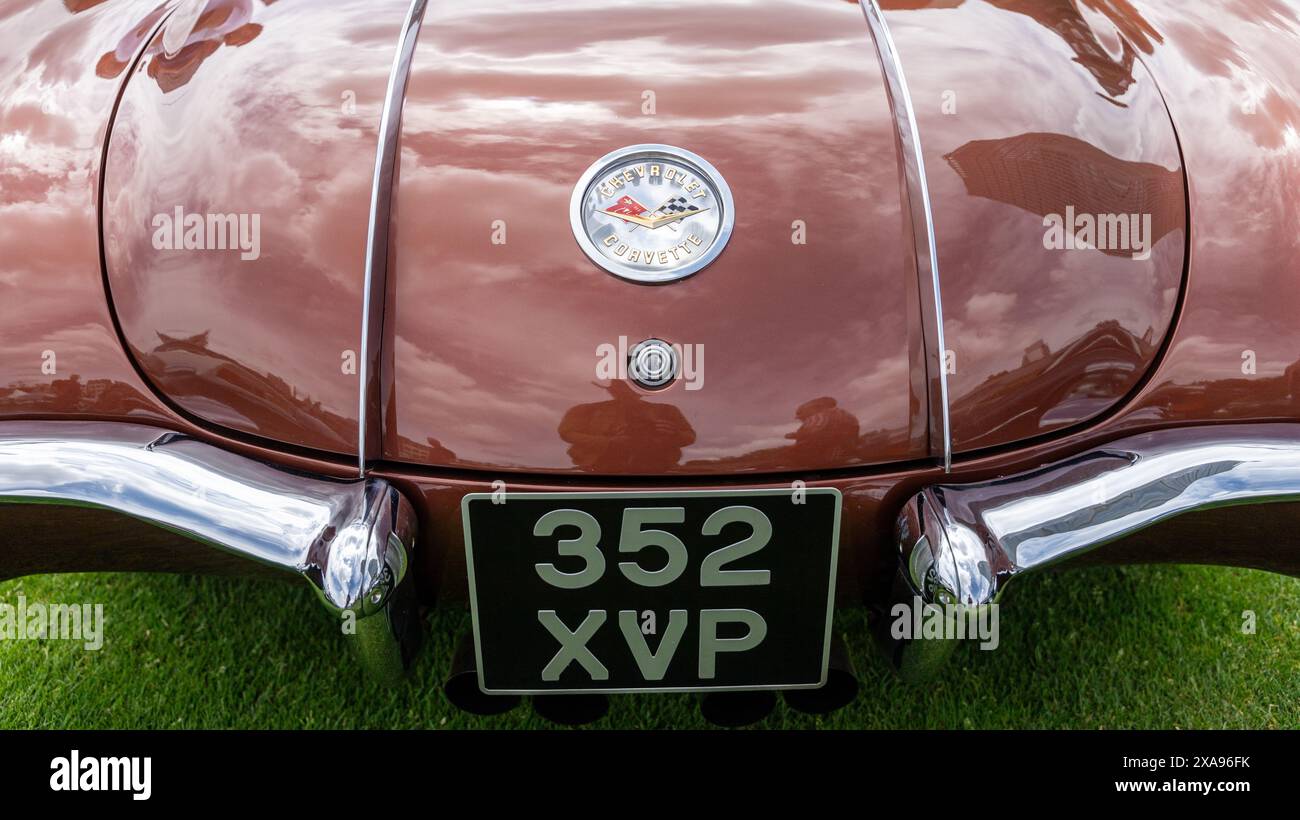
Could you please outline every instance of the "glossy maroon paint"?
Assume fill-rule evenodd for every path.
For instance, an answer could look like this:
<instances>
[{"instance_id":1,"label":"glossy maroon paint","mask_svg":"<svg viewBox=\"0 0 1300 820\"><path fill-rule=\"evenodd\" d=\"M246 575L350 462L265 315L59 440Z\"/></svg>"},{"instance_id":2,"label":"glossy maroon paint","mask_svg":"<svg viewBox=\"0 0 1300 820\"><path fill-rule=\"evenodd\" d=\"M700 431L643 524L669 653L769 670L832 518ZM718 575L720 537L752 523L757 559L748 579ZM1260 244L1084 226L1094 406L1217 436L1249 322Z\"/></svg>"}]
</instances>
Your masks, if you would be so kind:
<instances>
[{"instance_id":1,"label":"glossy maroon paint","mask_svg":"<svg viewBox=\"0 0 1300 820\"><path fill-rule=\"evenodd\" d=\"M1080 330L1068 338L1085 342L1082 352L1130 350L1135 370L1154 355L1154 369L1126 396L1106 394L1115 404L1091 421L1053 431L1040 426L1006 429L1034 437L1027 443L959 456L947 481L977 480L1053 461L1126 433L1166 426L1235 421L1300 420L1300 290L1294 286L1300 274L1300 76L1294 56L1300 52L1300 21L1291 5L1269 2L1093 2L962 3L953 1L886 3L911 83L923 89L945 76L944 62L974 57L950 53L963 41L932 43L923 38L926 21L948 14L968 15L997 31L1031 32L1024 41L1034 64L1055 58L1060 78L1131 106L1127 111L1106 100L1072 101L1097 122L1091 130L1077 130L1063 117L1045 125L1030 122L1032 103L1012 101L1009 109L1021 124L1001 135L979 130L921 113L923 140L953 143L933 150L951 154L972 142L1041 133L1085 143L1079 152L1101 151L1124 162L1147 163L1167 172L1185 168L1190 196L1188 274L1181 310L1165 349L1152 352L1124 341L1136 333L1138 310L1158 319L1152 299L1115 307L1103 294L1086 294L1099 322L1090 325L1071 313L1062 314ZM388 420L388 465L379 471L397 480L420 506L422 538L418 560L427 597L463 595L464 583L458 509L461 494L490 488L490 481L507 468L581 472L571 457L560 425L570 407L600 403L608 393L589 384L569 399L553 398L534 407L547 422L510 428L487 400L477 412L474 405L435 405L470 446L456 450L420 409L440 392L461 392L504 403L530 398L524 387L547 395L549 367L583 367L594 358L593 340L617 328L559 307L565 294L599 312L606 307L575 281L613 294L615 285L637 295L647 316L672 313L673 288L646 288L619 282L559 258L561 244L547 232L544 266L529 295L541 300L534 311L572 337L574 348L559 362L539 356L540 366L526 370L492 339L500 332L528 342L536 339L531 304L515 288L478 289L473 275L459 271L459 264L482 256L492 262L487 273L504 264L476 246L467 226L464 240L447 235L410 210L429 210L428 187L442 169L453 169L493 186L497 180L484 171L516 168L514 152L538 162L555 161L555 171L523 166L523 179L538 179L538 207L567 199L571 162L580 152L594 159L605 146L583 148L562 124L574 105L627 98L623 119L638 117L641 91L648 85L638 77L609 72L608 56L593 57L602 71L583 76L571 67L570 85L534 101L499 94L497 111L490 103L492 89L539 90L504 59L522 34L508 26L503 30L470 27L458 40L440 41L427 26L413 82L405 139L395 263L406 272L393 320L395 360L414 357L405 372L399 367ZM263 438L256 441L175 412L168 402L199 395L216 384L210 400L221 408L212 417L231 423L221 412L240 408L220 379L172 388L174 395L166 402L153 391L165 384L143 382L116 336L99 265L95 218L103 139L122 74L112 75L117 63L129 64L134 49L143 48L153 3L109 2L101 3L0 3L0 41L30 46L0 53L0 331L0 417L143 419L239 450L315 472L338 475L348 471L346 460L290 450L265 440L283 435L286 441L312 444L327 438L305 425L283 434L267 423L232 427ZM646 470L664 477L631 479L629 466L588 475L512 476L510 489L706 486L719 483L777 486L795 477L840 487L844 494L842 592L856 594L891 565L889 528L903 498L941 475L933 466L844 469L827 476L817 466L849 466L902 457L921 442L915 419L924 418L924 407L897 408L891 394L886 428L897 436L853 461L842 454L813 457L762 456L766 438L790 448L783 436L803 426L796 413L799 406L812 419L827 406L807 401L832 396L844 407L835 391L813 389L833 376L804 374L776 359L770 366L790 377L794 386L784 392L773 383L769 427L741 426L726 388L758 390L750 376L728 385L725 364L736 359L709 358L706 382L705 392L719 392L719 405L700 415L691 403L704 401L677 389L638 401L676 409L692 427L697 441L714 439L727 424L735 428L732 461L689 466L695 444L685 445L674 465ZM729 97L690 101L693 127L723 131L721 110L757 128L754 139L780 157L779 142L808 146L808 135L824 127L794 96L806 60L779 65L786 52L805 55L804 38L815 40L824 25L816 14L797 22L788 12L796 8L818 9L860 34L860 8L830 0L805 6L770 3L772 18L730 16L730 24L680 44L719 53L734 69L743 59L765 78L787 76L790 82L767 94L760 84ZM159 277L139 307L142 316L167 316L166 305L193 312L169 334L171 343L148 339L150 345L175 345L165 353L179 361L208 355L211 343L195 352L185 348L205 329L202 300L219 301L227 312L208 339L233 337L241 327L248 334L275 334L300 353L309 347L317 330L294 313L305 297L271 283L263 289L243 288L240 300L222 288L236 283L228 277L182 299ZM222 112L236 131L261 116L261 129L284 128L285 134L256 131L243 142L222 143L219 135L188 130L177 150L206 169L207 176L176 167L185 184L217 186L221 175L242 174L241 163L253 153L275 150L276 134L287 138L292 124L273 111L270 96L220 69L222 81L241 88L240 104ZM791 327L834 341L843 330L832 315L819 325L791 306L816 297L798 291L778 277L768 293L732 272L733 290L706 284L718 271L710 268L696 278L703 289L691 320L708 331L703 311L721 315L728 296L741 298L743 310L761 310L764 298L778 303L767 320L741 338L764 345L785 340ZM960 356L954 410L965 395L984 395L963 418L973 442L980 441L979 427L997 430L997 420L1040 409L1043 399L1027 397L1040 380L1036 374L1012 387L975 378L962 382ZM290 369L274 358L281 353L268 346L247 350L222 345L217 353L230 358L211 371L242 367L261 379L280 378L298 394L317 394L338 369L336 350L322 368ZM937 202L936 220L943 239L945 212L977 220L1004 212L1027 232L1013 236L1012 247L1021 248L1035 218L1024 208L939 179L947 194ZM892 147L875 153L876 127L883 128L888 111L869 106L858 112L827 112L863 129L851 138L868 148L873 164L853 167L870 178L877 166L891 168L890 186L876 190L883 213L898 213L897 166ZM185 125L162 109L161 66L151 76L147 65L131 82L136 128L145 129L147 116L180 129ZM841 73L855 83L869 76L877 84L850 89L848 79L811 71L812 101L834 99L836 92L862 102L883 100L878 77L862 63L861 72L847 68ZM715 161L735 187L763 174L755 169L769 154L735 155L735 166L725 165L709 152L727 154L729 144L719 136L685 145ZM1109 63L1084 47L1076 51L1056 29L1037 21L1048 12L1077 14L1101 47L1110 42ZM626 22L618 15L593 15L586 26L564 25L554 36L600 41L627 36ZM967 112L982 122L997 123L979 102L986 73L974 70L955 77L959 118ZM1153 112L1153 81L1168 108L1181 148L1181 164L1143 140L1169 139ZM225 43L197 66L179 92L205 80L206 72L269 36L269 25L255 38L236 46ZM963 323L957 330L989 334L998 330L997 312L970 317L964 311L970 300L954 295L949 312ZM1014 279L1016 305L1045 299L1043 311L1052 304L1047 284L1031 277ZM510 221L510 254L516 238L528 242L533 211L511 211L502 183L503 212ZM489 125L515 104L534 106L530 122L499 133ZM288 108L325 109L327 101L297 99L303 88L328 88L309 84L289 86L273 101ZM959 234L961 244L940 249L941 259L981 253L982 236L971 228ZM761 262L787 259L774 254L789 234L784 214L779 235L769 240L765 221L748 237L771 251ZM896 337L906 333L906 306L898 316L868 313L858 341L871 340L873 322L894 323ZM468 186L476 219L465 224L487 238L491 215L478 189ZM349 36L317 31L329 15L299 13L300 38ZM469 116L455 128L422 122L421 106ZM628 453L624 465L645 464L664 455L639 452L639 441L631 438L614 450ZM543 15L530 18L540 27L530 55L549 60L544 44L552 22ZM462 57L460 72L437 77L454 88L440 90L429 66L445 66L452 56ZM753 48L755 41L778 36L766 29L784 21L786 48ZM850 152L844 135L826 143L826 168ZM242 407L256 419L274 418L266 393ZM801 181L812 209L826 186L821 178ZM206 155L205 138L230 148L224 172L218 157ZM570 135L547 151L538 147L531 134ZM494 467L480 476L442 471L439 465ZM961 174L941 155L931 162L931 175ZM299 10L302 5L286 0L271 7L254 6L253 22L272 9ZM435 365L447 356L457 361L471 382ZM635 319L636 308L630 301L608 300L607 306ZM440 313L434 295L457 302L463 314ZM833 278L839 284L855 280L842 270L830 274L814 269L807 277ZM459 291L440 284L428 273L435 269L469 290ZM57 373L42 373L45 350L57 352ZM913 359L909 354L902 375L894 385L907 393ZM336 128L319 130L320 140L350 139ZM971 53L1006 46L984 36ZM896 235L875 253L894 254L902 238ZM945 280L945 293L960 293L965 279ZM798 124L785 134L767 121L784 119ZM662 25L675 32L662 18L641 17L642 26ZM1012 369L1024 352L1011 347L1005 352ZM625 138L617 125L605 126L611 142ZM1112 319L1117 325L1102 325L1099 337L1091 340L1087 330ZM673 109L661 91L658 101L661 116ZM739 234L719 265L743 246ZM338 289L359 305L354 285ZM287 277L306 268L287 265L278 270ZM543 113L563 114L560 126L539 115ZM994 281L986 292L1004 293L1004 283ZM510 265L527 266L530 258L521 253ZM795 198L782 176L781 197ZM353 339L359 316L346 318ZM599 427L599 412L593 412L586 426ZM439 328L432 315L458 324ZM838 251L845 259L858 260L845 246ZM852 291L843 298L856 306L859 295ZM461 11L471 21L486 11ZM194 112L198 116L220 121L217 113ZM138 327L157 332L153 318ZM139 364L157 380L146 357ZM159 162L169 162L164 152L154 147ZM712 5L696 2L688 8L706 10ZM321 181L327 184L335 175L321 171ZM434 448L432 437L455 456ZM496 324L474 321L486 313ZM635 326L629 336L656 326ZM1022 321L1033 324L1040 318L1030 313ZM708 338L726 345L727 334ZM373 117L361 129L372 135ZM349 203L328 206L353 212ZM748 219L758 219L760 210L749 209ZM262 387L241 394L257 398ZM1117 108L1105 116L1097 106ZM124 218L106 211L108 221ZM113 275L137 276L131 269ZM482 430L467 429L483 420ZM358 111L366 104L358 93ZM1047 345L1053 353L1067 348ZM1097 265L1117 264L1100 258Z\"/></svg>"},{"instance_id":2,"label":"glossy maroon paint","mask_svg":"<svg viewBox=\"0 0 1300 820\"><path fill-rule=\"evenodd\" d=\"M918 458L924 451L924 411L912 381L920 353L913 276L905 258L894 129L875 51L859 7L825 0L772 0L743 11L716 3L641 3L616 10L593 0L558 4L430 4L419 42L404 114L389 343L395 360L384 455L398 461L496 470L624 475L747 473L843 467ZM569 200L580 173L606 152L639 142L678 145L701 155L721 172L735 197L736 229L722 257L696 276L657 287L628 282L602 271L580 251L569 225ZM652 394L597 378L598 349L603 345L627 347L652 336L703 351L702 377ZM796 219L806 224L807 244L792 243ZM493 243L495 225L505 225L506 242Z\"/></svg>"},{"instance_id":3,"label":"glossy maroon paint","mask_svg":"<svg viewBox=\"0 0 1300 820\"><path fill-rule=\"evenodd\" d=\"M395 360L386 454L397 461L514 471L577 471L604 474L716 474L829 469L922 457L919 390L915 283L892 274L909 266L907 225L885 191L898 184L898 164L885 161L894 126L861 11L841 2L766 3L745 25L717 20L715 7L645 4L594 30L571 24L600 14L582 3L523 12L505 4L435 11L421 42L406 111L391 345ZM1005 444L1079 423L1113 408L1146 375L1172 322L1184 263L1184 187L1176 140L1156 87L1103 14L1084 14L1070 3L971 4L891 13L919 119L933 199L949 351L953 442L958 452ZM731 248L710 270L658 289L622 282L592 266L573 245L566 223L571 172L620 144L676 141L702 152L726 175L737 200L738 226ZM602 344L651 336L704 345L708 387L694 394L683 386L650 396L595 383L595 350ZM1150 213L1152 246L1145 259L1111 251L1045 249L1043 217L1068 208L1092 214ZM625 64L662 65L660 49L671 49L680 70L655 72L656 114L647 117ZM787 224L797 218L818 229L807 246L791 246ZM902 328L890 315L906 318L912 354L905 375ZM514 230L505 246L490 241L494 223ZM760 79L766 94L755 110L751 84ZM1051 94L1005 94L1016 88L1051 88ZM783 54L752 67L764 50ZM424 207L428 202L458 202L454 209ZM710 27L728 32L699 40Z\"/></svg>"},{"instance_id":4,"label":"glossy maroon paint","mask_svg":"<svg viewBox=\"0 0 1300 820\"><path fill-rule=\"evenodd\" d=\"M105 179L105 254L113 304L133 356L157 389L194 417L234 430L298 446L339 453L357 451L357 372L366 231L378 127L393 49L407 4L404 0L264 4L246 0L211 0L181 5L149 43L121 101L110 142ZM226 241L227 250L173 248L177 208L181 215L235 214L247 219L249 240L256 215L261 245Z\"/></svg>"},{"instance_id":5,"label":"glossy maroon paint","mask_svg":"<svg viewBox=\"0 0 1300 820\"><path fill-rule=\"evenodd\" d=\"M1108 4L1095 11L1077 2L973 1L885 13L904 64L919 126L933 204L944 311L945 343L951 353L949 383L953 447L956 453L1005 444L1082 422L1114 407L1147 373L1172 322L1183 272L1186 231L1183 178L1176 139L1158 89L1137 57L1139 47L1121 35L1112 18L1126 19ZM1070 215L1151 215L1147 252L1114 248L1065 250L1045 247L1046 219Z\"/></svg>"},{"instance_id":6,"label":"glossy maroon paint","mask_svg":"<svg viewBox=\"0 0 1300 820\"><path fill-rule=\"evenodd\" d=\"M1300 52L1300 22L1278 4L1219 4L1200 12L1173 1L1142 4L1142 12L1123 2L1075 7L1091 18L1099 8L1125 38L1141 88L1128 93L1149 95L1153 75L1172 113L1191 186L1189 275L1182 314L1148 378L1103 416L1052 437L1036 436L1029 446L958 458L950 477L932 467L861 473L822 481L844 492L841 593L851 599L870 596L892 569L891 530L899 503L928 482L982 480L1066 458L1088 447L1129 432L1169 425L1246 420L1300 420L1300 291L1293 286L1300 273L1300 77L1290 56ZM487 490L489 483L424 475L399 467L391 475L423 502L425 535L419 560L428 597L457 598L465 593L458 505L463 492ZM1184 537L1208 561L1225 561L1231 548ZM510 490L577 488L574 483L522 479ZM903 52L908 64L943 63L946 53ZM1278 525L1293 519L1295 507L1274 506L1266 519ZM1242 373L1246 349L1256 354L1256 373ZM927 11L910 12L893 4L890 21ZM1126 558L1143 561L1147 554L1137 544ZM1182 168L1182 161L1164 157L1166 171ZM1124 345L1123 336L1116 333L1103 347ZM1074 67L1064 66L1075 81L1088 81ZM1251 98L1257 102L1249 115L1240 106ZM1004 16L1020 13L988 6ZM1020 401L1014 393L1005 393L1007 403Z\"/></svg>"},{"instance_id":7,"label":"glossy maroon paint","mask_svg":"<svg viewBox=\"0 0 1300 820\"><path fill-rule=\"evenodd\" d=\"M203 439L255 458L277 461L304 471L337 476L353 473L346 465L275 446L272 450L252 440L207 428L180 414L141 377L117 334L100 264L98 205L104 144L115 100L125 78L122 73L170 5L146 0L83 0L65 3L0 1L0 42L27 46L0 50L0 419L31 418L120 420L154 424ZM84 544L85 530L63 530Z\"/></svg>"},{"instance_id":8,"label":"glossy maroon paint","mask_svg":"<svg viewBox=\"0 0 1300 820\"><path fill-rule=\"evenodd\" d=\"M4 0L0 10L0 112L0 416L114 416L166 422L169 416L137 377L117 338L100 273L96 199L103 143L118 85L95 72L116 43L129 39L143 21L158 19L154 2L81 3L68 8L56 3L24 3Z\"/></svg>"},{"instance_id":9,"label":"glossy maroon paint","mask_svg":"<svg viewBox=\"0 0 1300 820\"><path fill-rule=\"evenodd\" d=\"M1283 420L1300 418L1300 221L1300 12L1293 4L1255 0L1236 2L1184 3L1162 0L1129 12L1132 23L1150 31L1144 59L1162 90L1179 134L1190 187L1191 239L1187 292L1175 335L1159 369L1118 422L1121 426L1235 420Z\"/></svg>"}]
</instances>

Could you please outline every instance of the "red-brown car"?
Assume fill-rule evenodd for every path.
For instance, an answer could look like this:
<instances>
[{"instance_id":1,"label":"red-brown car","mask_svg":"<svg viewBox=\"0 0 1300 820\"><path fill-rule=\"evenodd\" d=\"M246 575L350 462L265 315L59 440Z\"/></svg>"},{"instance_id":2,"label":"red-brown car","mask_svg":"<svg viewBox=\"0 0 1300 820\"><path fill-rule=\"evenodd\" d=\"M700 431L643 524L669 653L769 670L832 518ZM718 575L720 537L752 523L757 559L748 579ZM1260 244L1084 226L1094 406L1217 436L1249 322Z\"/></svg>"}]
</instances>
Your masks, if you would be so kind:
<instances>
[{"instance_id":1,"label":"red-brown car","mask_svg":"<svg viewBox=\"0 0 1300 820\"><path fill-rule=\"evenodd\" d=\"M907 675L929 670L953 644L895 630L900 612L979 618L1016 574L1074 559L1234 564L1300 574L1295 528L1300 480L1300 8L1278 0L771 0L744 6L723 2L427 3L423 0L0 0L0 555L0 576L77 570L266 571L307 577L382 669L400 668L414 650L420 604L471 605L475 617L447 691L464 707L490 712L519 694L705 690L759 714L779 688L800 708L830 709L854 691L832 624L835 605L876 608L886 648Z\"/></svg>"}]
</instances>

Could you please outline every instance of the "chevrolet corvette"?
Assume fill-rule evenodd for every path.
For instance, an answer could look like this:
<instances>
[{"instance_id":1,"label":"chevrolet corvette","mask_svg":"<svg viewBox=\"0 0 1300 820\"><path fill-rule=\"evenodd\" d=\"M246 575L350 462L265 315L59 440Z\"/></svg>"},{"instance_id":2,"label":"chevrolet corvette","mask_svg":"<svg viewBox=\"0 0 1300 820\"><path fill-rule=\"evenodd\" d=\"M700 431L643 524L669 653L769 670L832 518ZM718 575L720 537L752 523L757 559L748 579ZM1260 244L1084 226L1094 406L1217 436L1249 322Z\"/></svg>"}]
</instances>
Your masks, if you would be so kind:
<instances>
[{"instance_id":1,"label":"chevrolet corvette","mask_svg":"<svg viewBox=\"0 0 1300 820\"><path fill-rule=\"evenodd\" d=\"M859 688L836 627L836 609L867 607L882 650L909 680L931 675L964 637L995 648L999 600L1019 575L1092 563L1192 562L1300 572L1300 6L1286 0L475 0L0 0L0 579L42 572L125 571L267 575L310 584L372 676L398 676L419 649L425 607L466 607L473 613L445 686L452 703L480 714L511 709L524 694L559 722L590 720L612 693L694 691L710 720L737 725L762 717L780 692L792 707L820 713L844 705Z\"/></svg>"}]
</instances>

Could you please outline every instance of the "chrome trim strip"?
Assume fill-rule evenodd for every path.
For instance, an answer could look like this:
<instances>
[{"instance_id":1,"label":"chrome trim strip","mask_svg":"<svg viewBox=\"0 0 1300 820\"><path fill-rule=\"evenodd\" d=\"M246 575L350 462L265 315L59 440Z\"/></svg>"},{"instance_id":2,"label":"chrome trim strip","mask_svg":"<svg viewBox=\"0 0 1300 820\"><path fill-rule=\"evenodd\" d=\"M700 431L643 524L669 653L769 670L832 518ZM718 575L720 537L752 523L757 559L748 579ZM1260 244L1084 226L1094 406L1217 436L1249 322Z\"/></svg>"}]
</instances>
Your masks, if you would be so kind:
<instances>
[{"instance_id":1,"label":"chrome trim strip","mask_svg":"<svg viewBox=\"0 0 1300 820\"><path fill-rule=\"evenodd\" d=\"M1010 580L1021 574L1060 563L1184 513L1231 505L1300 501L1300 424L1262 424L1168 429L1127 438L1044 468L984 483L930 486L908 500L898 520L899 561L894 600L918 598L922 603L974 608L996 603ZM953 641L921 640L894 652L902 670L930 670L951 651ZM1267 559L1278 543L1260 544L1259 560Z\"/></svg>"},{"instance_id":2,"label":"chrome trim strip","mask_svg":"<svg viewBox=\"0 0 1300 820\"><path fill-rule=\"evenodd\" d=\"M378 383L372 387L371 380L377 377L382 328L382 318L387 279L387 255L393 178L396 165L401 114L413 55L427 0L412 0L399 39L389 77L379 127L368 224L361 329L361 347L359 359L358 450L358 473L364 478L370 441L369 403L379 404Z\"/></svg>"},{"instance_id":3,"label":"chrome trim strip","mask_svg":"<svg viewBox=\"0 0 1300 820\"><path fill-rule=\"evenodd\" d=\"M909 204L916 246L917 271L922 293L922 314L931 324L929 339L933 345L927 356L928 366L937 372L938 377L930 376L930 402L931 454L941 457L945 473L951 470L952 451L943 313L933 214L918 127L910 94L898 52L877 0L867 0L862 6L876 46L893 108L907 183ZM922 243L916 233L917 224L924 225L926 242ZM941 440L937 448L933 438L936 426ZM927 314L930 307L934 315Z\"/></svg>"},{"instance_id":4,"label":"chrome trim strip","mask_svg":"<svg viewBox=\"0 0 1300 820\"><path fill-rule=\"evenodd\" d=\"M53 504L112 510L184 535L203 544L307 578L331 612L352 612L363 655L381 657L385 676L394 670L392 661L408 657L417 632L413 632L414 586L408 579L416 522L411 505L383 479L338 481L301 475L234 454L183 435L144 425L103 422L15 422L0 423L0 504Z\"/></svg>"}]
</instances>

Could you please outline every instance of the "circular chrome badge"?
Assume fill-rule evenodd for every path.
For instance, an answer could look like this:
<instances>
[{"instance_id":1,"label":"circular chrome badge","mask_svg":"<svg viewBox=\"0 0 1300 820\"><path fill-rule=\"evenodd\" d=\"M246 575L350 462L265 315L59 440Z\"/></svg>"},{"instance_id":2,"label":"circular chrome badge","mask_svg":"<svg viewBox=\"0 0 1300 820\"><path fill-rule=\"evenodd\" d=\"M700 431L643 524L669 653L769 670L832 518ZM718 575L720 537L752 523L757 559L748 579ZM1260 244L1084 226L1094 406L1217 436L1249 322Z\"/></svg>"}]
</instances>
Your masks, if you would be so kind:
<instances>
[{"instance_id":1,"label":"circular chrome badge","mask_svg":"<svg viewBox=\"0 0 1300 820\"><path fill-rule=\"evenodd\" d=\"M656 389L666 386L676 378L679 370L679 358L675 349L667 342L657 339L649 339L637 344L629 353L628 374L631 379L643 387L650 389Z\"/></svg>"},{"instance_id":2,"label":"circular chrome badge","mask_svg":"<svg viewBox=\"0 0 1300 820\"><path fill-rule=\"evenodd\" d=\"M644 144L622 148L601 158L584 173L572 193L570 217L575 239L589 257L606 270L625 279L647 283L664 283L694 274L716 259L729 240L734 221L734 208L730 190L716 169L702 158L686 150L666 145Z\"/></svg>"}]
</instances>

